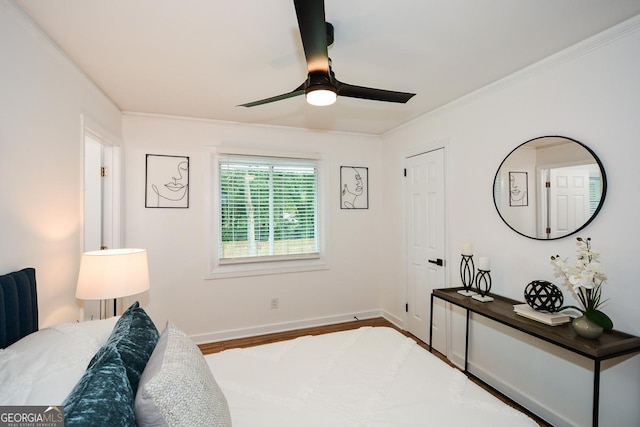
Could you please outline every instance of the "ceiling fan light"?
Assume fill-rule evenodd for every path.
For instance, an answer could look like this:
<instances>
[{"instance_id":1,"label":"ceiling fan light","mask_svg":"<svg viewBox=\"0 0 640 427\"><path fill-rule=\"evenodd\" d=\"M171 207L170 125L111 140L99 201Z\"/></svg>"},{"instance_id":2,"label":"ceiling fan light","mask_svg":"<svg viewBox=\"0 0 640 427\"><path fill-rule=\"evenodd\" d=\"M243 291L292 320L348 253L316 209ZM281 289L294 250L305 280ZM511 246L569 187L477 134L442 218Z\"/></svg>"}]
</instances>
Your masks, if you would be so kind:
<instances>
[{"instance_id":1,"label":"ceiling fan light","mask_svg":"<svg viewBox=\"0 0 640 427\"><path fill-rule=\"evenodd\" d=\"M330 105L336 103L337 95L335 91L328 89L320 88L318 89L308 90L305 95L308 103L315 106L325 106Z\"/></svg>"}]
</instances>

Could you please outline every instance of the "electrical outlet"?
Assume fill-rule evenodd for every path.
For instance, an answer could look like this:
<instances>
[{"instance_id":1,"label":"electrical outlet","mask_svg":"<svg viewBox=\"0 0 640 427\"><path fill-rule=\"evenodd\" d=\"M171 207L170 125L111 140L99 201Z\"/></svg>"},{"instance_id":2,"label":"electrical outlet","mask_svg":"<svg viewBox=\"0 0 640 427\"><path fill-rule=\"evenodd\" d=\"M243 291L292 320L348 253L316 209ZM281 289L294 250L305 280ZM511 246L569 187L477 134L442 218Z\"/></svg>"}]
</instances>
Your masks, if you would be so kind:
<instances>
[{"instance_id":1,"label":"electrical outlet","mask_svg":"<svg viewBox=\"0 0 640 427\"><path fill-rule=\"evenodd\" d=\"M279 302L278 297L272 297L271 300L271 309L278 309L278 306Z\"/></svg>"}]
</instances>

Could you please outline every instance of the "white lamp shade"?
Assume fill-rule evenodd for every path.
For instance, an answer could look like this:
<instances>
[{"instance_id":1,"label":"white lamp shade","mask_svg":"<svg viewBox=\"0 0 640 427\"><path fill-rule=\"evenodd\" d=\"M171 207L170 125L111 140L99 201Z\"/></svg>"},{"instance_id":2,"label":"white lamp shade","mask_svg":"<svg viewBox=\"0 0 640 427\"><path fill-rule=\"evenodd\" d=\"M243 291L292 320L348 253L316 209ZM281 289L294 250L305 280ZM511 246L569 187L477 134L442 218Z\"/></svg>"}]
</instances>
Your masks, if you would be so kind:
<instances>
[{"instance_id":1,"label":"white lamp shade","mask_svg":"<svg viewBox=\"0 0 640 427\"><path fill-rule=\"evenodd\" d=\"M134 295L147 291L150 287L147 258L147 252L143 249L112 249L88 252L82 255L76 290L76 297L85 300L99 300L119 298Z\"/></svg>"}]
</instances>

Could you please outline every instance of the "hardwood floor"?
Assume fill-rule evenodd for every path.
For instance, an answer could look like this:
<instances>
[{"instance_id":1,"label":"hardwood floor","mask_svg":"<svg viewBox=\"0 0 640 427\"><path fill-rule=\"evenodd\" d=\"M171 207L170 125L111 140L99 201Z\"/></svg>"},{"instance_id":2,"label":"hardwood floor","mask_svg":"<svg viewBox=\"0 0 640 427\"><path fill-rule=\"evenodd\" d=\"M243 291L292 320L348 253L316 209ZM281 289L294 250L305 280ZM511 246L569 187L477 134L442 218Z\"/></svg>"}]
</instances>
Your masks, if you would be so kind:
<instances>
[{"instance_id":1,"label":"hardwood floor","mask_svg":"<svg viewBox=\"0 0 640 427\"><path fill-rule=\"evenodd\" d=\"M243 348L292 339L302 336L309 335L318 335L328 333L354 329L367 326L385 326L397 329L396 327L384 318L375 318L316 327L307 328L283 332L230 340L199 345L200 348L204 355L221 351L232 348Z\"/></svg>"},{"instance_id":2,"label":"hardwood floor","mask_svg":"<svg viewBox=\"0 0 640 427\"><path fill-rule=\"evenodd\" d=\"M203 354L211 354L233 348L243 348L292 339L302 336L311 335L316 335L354 329L367 326L376 327L390 327L413 339L422 347L429 351L429 346L425 343L413 335L400 329L384 318L373 318L322 326L301 329L277 333L210 343L200 344L199 347ZM531 417L542 427L554 427L524 408L501 393L473 377L468 378L507 404L525 413ZM451 366L458 369L443 355L434 349L433 354Z\"/></svg>"}]
</instances>

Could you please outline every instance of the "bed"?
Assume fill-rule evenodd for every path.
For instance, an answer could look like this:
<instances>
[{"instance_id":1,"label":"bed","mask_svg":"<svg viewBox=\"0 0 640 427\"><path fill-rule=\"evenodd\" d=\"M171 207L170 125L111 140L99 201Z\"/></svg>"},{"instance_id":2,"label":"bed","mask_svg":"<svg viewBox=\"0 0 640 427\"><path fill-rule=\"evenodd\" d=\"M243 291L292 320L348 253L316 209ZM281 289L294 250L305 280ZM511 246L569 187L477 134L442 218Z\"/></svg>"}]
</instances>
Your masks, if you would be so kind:
<instances>
[{"instance_id":1,"label":"bed","mask_svg":"<svg viewBox=\"0 0 640 427\"><path fill-rule=\"evenodd\" d=\"M316 336L306 336L287 341L240 349L233 349L205 356L178 326L169 322L159 331L144 310L135 302L122 316L89 322L62 324L31 332L0 351L0 409L6 405L45 405L63 408L65 426L109 425L170 426L404 426L447 425L502 426L538 426L536 422L505 404L408 338L391 328L370 327Z\"/></svg>"}]
</instances>

